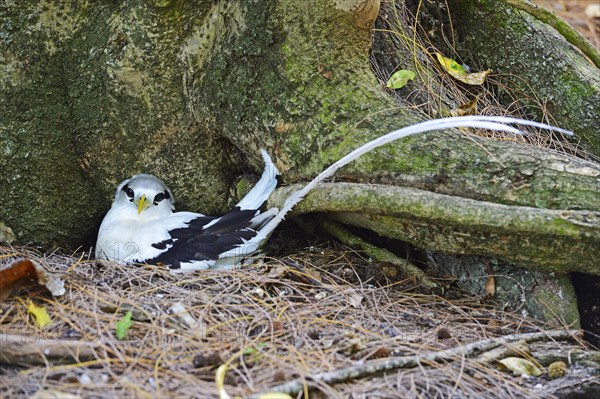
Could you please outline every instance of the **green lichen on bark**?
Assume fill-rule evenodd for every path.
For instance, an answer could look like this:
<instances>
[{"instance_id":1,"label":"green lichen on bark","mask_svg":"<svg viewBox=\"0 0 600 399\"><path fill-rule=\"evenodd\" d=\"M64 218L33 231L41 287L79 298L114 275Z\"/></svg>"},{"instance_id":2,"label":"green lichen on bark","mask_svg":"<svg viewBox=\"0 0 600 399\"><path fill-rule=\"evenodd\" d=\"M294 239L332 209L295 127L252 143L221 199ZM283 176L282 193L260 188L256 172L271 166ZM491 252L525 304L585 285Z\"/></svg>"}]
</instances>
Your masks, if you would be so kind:
<instances>
[{"instance_id":1,"label":"green lichen on bark","mask_svg":"<svg viewBox=\"0 0 600 399\"><path fill-rule=\"evenodd\" d=\"M62 61L67 54L55 45L70 27L66 24L44 31L47 9L43 8L38 9L30 3L0 4L2 41L1 52L5 60L4 65L13 65L15 69L0 76L0 168L2 172L0 180L0 191L4 193L0 216L14 231L20 242L59 244L75 237L83 238L92 234L93 223L82 224L76 219L90 219L95 211L86 205L95 203L96 199L92 184L79 171L79 159L71 144L69 136L74 127L70 119L70 108L65 96L66 87L63 80L65 69ZM63 20L73 20L66 14ZM61 12L69 14L68 8ZM71 214L75 217L64 217Z\"/></svg>"},{"instance_id":2,"label":"green lichen on bark","mask_svg":"<svg viewBox=\"0 0 600 399\"><path fill-rule=\"evenodd\" d=\"M454 254L478 254L498 257L509 262L550 272L566 273L576 271L600 275L597 260L600 256L600 212L553 210L495 204L407 188L368 184L335 183L322 185L306 197L295 209L294 213L323 212L343 223L369 229L383 236L403 240L416 246ZM275 193L271 200L271 206L279 206L297 187L291 187Z\"/></svg>"},{"instance_id":3,"label":"green lichen on bark","mask_svg":"<svg viewBox=\"0 0 600 399\"><path fill-rule=\"evenodd\" d=\"M410 186L440 193L505 204L540 207L554 209L580 209L599 210L596 187L600 174L597 164L567 157L543 150L487 140L471 135L440 132L386 146L352 163L337 174L342 179Z\"/></svg>"},{"instance_id":4,"label":"green lichen on bark","mask_svg":"<svg viewBox=\"0 0 600 399\"><path fill-rule=\"evenodd\" d=\"M0 212L0 216L13 228L22 243L70 246L92 243L102 213L108 209L114 189L119 182L135 173L145 172L154 173L170 184L184 208L210 213L225 211L230 178L240 170L236 162L216 163L213 157L224 158L222 145L207 125L202 126L186 112L181 75L187 66L181 53L186 44L182 42L199 22L203 14L186 2L164 10L159 10L142 2L131 4L107 3L90 5L84 2L73 5L40 2L2 4L3 67L0 71L0 103L2 107L2 169L10 172L2 175L1 189L10 195Z\"/></svg>"},{"instance_id":5,"label":"green lichen on bark","mask_svg":"<svg viewBox=\"0 0 600 399\"><path fill-rule=\"evenodd\" d=\"M103 208L108 206L112 191L119 181L135 173L145 172L155 174L166 181L174 189L179 205L189 209L216 212L224 210L223 199L227 194L229 174L236 169L235 164L217 165L210 157L223 152L223 146L213 138L209 125L201 125L187 112L182 77L189 66L186 51L195 28L211 10L208 3L199 9L187 2L175 4L166 9L156 8L139 1L136 5L114 4L94 7L86 17L85 35L78 35L73 42L72 66L67 75L72 113L79 132L76 138L81 157L87 161L84 171L97 181L104 199Z\"/></svg>"}]
</instances>

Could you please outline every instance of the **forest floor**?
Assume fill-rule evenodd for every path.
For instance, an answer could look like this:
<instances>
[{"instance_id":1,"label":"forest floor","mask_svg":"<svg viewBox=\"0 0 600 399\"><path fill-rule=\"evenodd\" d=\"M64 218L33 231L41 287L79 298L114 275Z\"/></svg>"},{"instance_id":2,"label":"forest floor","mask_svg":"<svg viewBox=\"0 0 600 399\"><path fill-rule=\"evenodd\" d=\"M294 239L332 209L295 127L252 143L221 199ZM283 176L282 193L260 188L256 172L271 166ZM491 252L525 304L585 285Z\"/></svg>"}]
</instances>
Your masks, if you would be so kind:
<instances>
[{"instance_id":1,"label":"forest floor","mask_svg":"<svg viewBox=\"0 0 600 399\"><path fill-rule=\"evenodd\" d=\"M0 398L50 398L185 397L207 398L260 397L259 392L286 391L299 398L306 389L309 398L543 398L564 397L576 393L600 394L600 352L593 351L567 326L546 324L504 311L486 298L469 296L457 291L440 296L424 293L410 280L383 275L371 260L345 247L330 244L276 259L261 258L241 271L209 271L176 276L157 266L96 265L92 260L55 254L42 256L32 251L0 246L0 270L20 259L30 259L64 280L66 294L53 297L43 286L31 283L12 293L0 305ZM513 357L537 366L541 372L509 371L499 361ZM42 328L35 316L43 307L49 316L49 324ZM130 325L123 319L131 311ZM286 398L281 394L269 398Z\"/></svg>"}]
</instances>

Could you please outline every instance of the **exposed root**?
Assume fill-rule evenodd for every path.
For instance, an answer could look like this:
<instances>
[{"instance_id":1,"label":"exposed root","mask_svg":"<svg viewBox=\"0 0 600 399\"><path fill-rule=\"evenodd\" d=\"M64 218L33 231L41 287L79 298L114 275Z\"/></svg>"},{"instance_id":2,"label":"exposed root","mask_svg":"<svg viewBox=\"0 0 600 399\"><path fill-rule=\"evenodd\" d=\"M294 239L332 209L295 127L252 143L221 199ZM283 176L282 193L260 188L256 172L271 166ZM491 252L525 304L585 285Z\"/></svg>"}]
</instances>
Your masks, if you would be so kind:
<instances>
[{"instance_id":1,"label":"exposed root","mask_svg":"<svg viewBox=\"0 0 600 399\"><path fill-rule=\"evenodd\" d=\"M353 234L338 223L332 221L326 220L322 224L324 230L338 239L343 243L351 247L357 247L364 251L369 256L378 261L390 263L398 267L404 275L415 279L419 285L429 290L437 287L437 284L428 277L423 271L413 264L406 260L401 258L386 250L373 245Z\"/></svg>"}]
</instances>

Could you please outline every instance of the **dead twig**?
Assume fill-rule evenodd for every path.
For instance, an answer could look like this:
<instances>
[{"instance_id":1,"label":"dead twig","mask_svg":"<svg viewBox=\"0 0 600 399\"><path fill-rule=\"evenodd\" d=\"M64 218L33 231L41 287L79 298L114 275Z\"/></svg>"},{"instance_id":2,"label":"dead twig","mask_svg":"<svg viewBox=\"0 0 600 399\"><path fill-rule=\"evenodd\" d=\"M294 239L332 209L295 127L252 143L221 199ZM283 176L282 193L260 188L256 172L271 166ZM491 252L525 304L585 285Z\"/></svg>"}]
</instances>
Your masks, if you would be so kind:
<instances>
[{"instance_id":1,"label":"dead twig","mask_svg":"<svg viewBox=\"0 0 600 399\"><path fill-rule=\"evenodd\" d=\"M428 353L417 356L405 356L373 360L359 365L305 377L317 384L333 384L375 375L386 371L390 371L402 368L413 368L424 364L446 362L459 358L464 358L479 354L516 341L532 342L546 339L551 340L566 340L573 339L581 332L577 330L554 330L542 332L521 334L513 334L491 339L485 339L438 352ZM259 398L267 392L280 392L294 395L302 391L306 384L304 379L298 379L272 387L252 397Z\"/></svg>"},{"instance_id":2,"label":"dead twig","mask_svg":"<svg viewBox=\"0 0 600 399\"><path fill-rule=\"evenodd\" d=\"M0 336L0 362L16 365L28 366L32 365L63 364L69 364L97 359L98 351L103 347L99 342L43 337L39 336L7 334L3 333Z\"/></svg>"}]
</instances>

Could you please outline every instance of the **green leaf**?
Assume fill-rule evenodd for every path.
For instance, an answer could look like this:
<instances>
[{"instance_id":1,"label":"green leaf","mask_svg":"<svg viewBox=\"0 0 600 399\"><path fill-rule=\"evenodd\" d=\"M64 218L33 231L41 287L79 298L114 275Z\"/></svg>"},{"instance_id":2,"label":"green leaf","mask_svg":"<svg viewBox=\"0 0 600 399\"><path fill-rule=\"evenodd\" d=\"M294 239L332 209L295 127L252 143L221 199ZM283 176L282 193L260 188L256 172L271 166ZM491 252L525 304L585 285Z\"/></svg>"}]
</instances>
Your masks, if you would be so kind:
<instances>
[{"instance_id":1,"label":"green leaf","mask_svg":"<svg viewBox=\"0 0 600 399\"><path fill-rule=\"evenodd\" d=\"M256 354L258 353L258 349L264 349L267 345L268 344L264 342L260 342L255 345L246 347L242 352L242 355L251 355Z\"/></svg>"},{"instance_id":2,"label":"green leaf","mask_svg":"<svg viewBox=\"0 0 600 399\"><path fill-rule=\"evenodd\" d=\"M415 72L408 70L399 70L392 74L387 82L386 87L394 89L399 89L403 87L411 80L415 79Z\"/></svg>"},{"instance_id":3,"label":"green leaf","mask_svg":"<svg viewBox=\"0 0 600 399\"><path fill-rule=\"evenodd\" d=\"M131 327L132 323L131 319L132 317L132 311L128 311L117 323L116 328L116 335L118 339L125 339L127 335L128 329Z\"/></svg>"}]
</instances>

